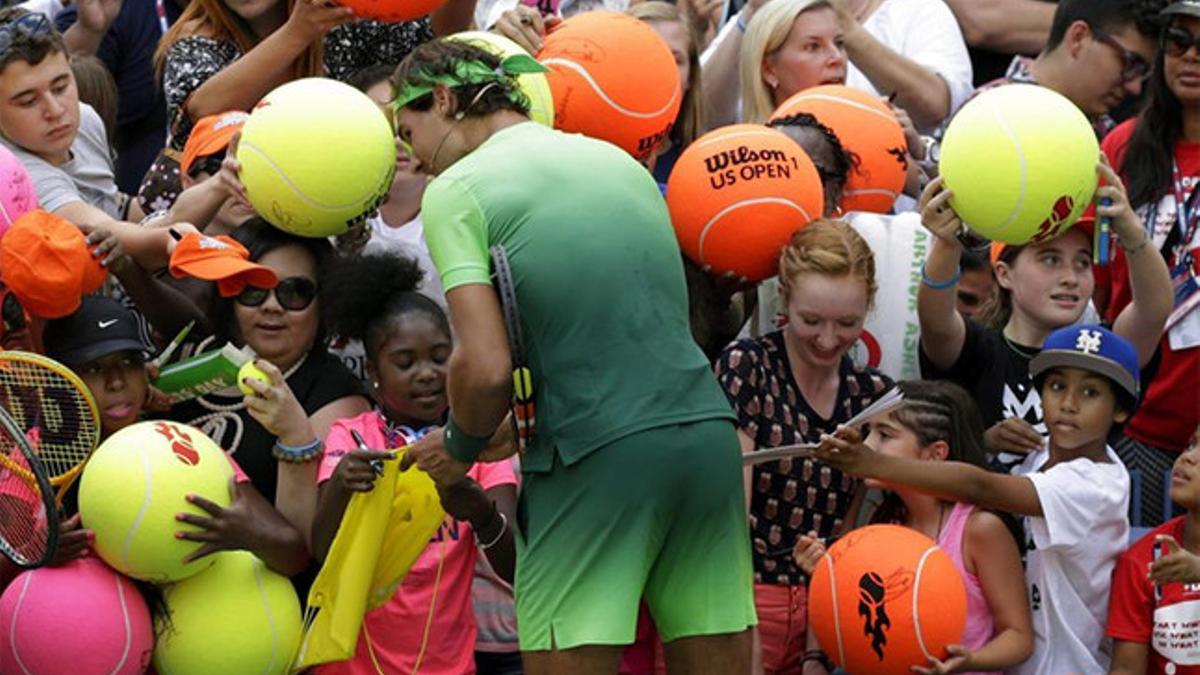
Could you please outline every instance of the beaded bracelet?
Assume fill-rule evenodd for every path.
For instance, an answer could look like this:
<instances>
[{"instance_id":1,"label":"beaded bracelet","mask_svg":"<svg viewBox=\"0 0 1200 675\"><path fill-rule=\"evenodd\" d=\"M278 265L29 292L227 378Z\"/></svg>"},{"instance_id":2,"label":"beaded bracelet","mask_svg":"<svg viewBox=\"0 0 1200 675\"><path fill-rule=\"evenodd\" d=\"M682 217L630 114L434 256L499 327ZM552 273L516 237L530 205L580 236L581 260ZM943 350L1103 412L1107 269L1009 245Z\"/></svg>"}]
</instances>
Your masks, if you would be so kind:
<instances>
[{"instance_id":1,"label":"beaded bracelet","mask_svg":"<svg viewBox=\"0 0 1200 675\"><path fill-rule=\"evenodd\" d=\"M950 288L957 284L961 276L961 266L956 267L956 270L953 276L947 280L939 282L932 279L927 275L926 266L923 262L921 270L922 283L928 287L935 290L942 290Z\"/></svg>"},{"instance_id":2,"label":"beaded bracelet","mask_svg":"<svg viewBox=\"0 0 1200 675\"><path fill-rule=\"evenodd\" d=\"M279 460L290 463L298 464L308 462L314 460L322 454L323 444L320 439L315 439L309 443L301 446L289 446L277 440L273 447L272 452L273 456Z\"/></svg>"}]
</instances>

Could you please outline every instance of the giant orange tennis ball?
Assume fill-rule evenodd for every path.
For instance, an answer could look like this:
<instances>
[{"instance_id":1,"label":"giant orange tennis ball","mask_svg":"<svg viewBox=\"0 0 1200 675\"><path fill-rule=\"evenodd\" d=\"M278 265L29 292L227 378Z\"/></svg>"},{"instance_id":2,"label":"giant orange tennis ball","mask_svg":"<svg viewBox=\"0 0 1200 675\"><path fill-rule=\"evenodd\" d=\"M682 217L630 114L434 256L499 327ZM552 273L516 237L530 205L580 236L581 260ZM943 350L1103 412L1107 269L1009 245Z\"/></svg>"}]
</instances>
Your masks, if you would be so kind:
<instances>
[{"instance_id":1,"label":"giant orange tennis ball","mask_svg":"<svg viewBox=\"0 0 1200 675\"><path fill-rule=\"evenodd\" d=\"M555 104L554 125L560 130L579 133L614 143L641 161L648 159L670 131L681 105L682 93L677 67L669 47L653 29L639 19L617 12L589 12L568 19L549 35L537 57L550 71L547 76Z\"/></svg>"},{"instance_id":2,"label":"giant orange tennis ball","mask_svg":"<svg viewBox=\"0 0 1200 675\"><path fill-rule=\"evenodd\" d=\"M775 275L779 254L794 232L823 214L824 200L822 186L815 167L799 145L779 131L761 125L743 124L717 129L694 141L679 157L668 180L666 197L672 221L681 248L692 260L718 274L732 272L755 282Z\"/></svg>"},{"instance_id":3,"label":"giant orange tennis ball","mask_svg":"<svg viewBox=\"0 0 1200 675\"><path fill-rule=\"evenodd\" d=\"M845 148L856 156L858 161L847 180L840 205L843 211L890 212L893 204L904 188L907 168L907 145L902 127L886 104L865 92L843 85L824 85L802 91L782 103L770 118L774 121L800 113L808 113L834 133Z\"/></svg>"},{"instance_id":4,"label":"giant orange tennis ball","mask_svg":"<svg viewBox=\"0 0 1200 675\"><path fill-rule=\"evenodd\" d=\"M445 4L445 0L337 0L339 4L354 9L357 18L370 18L385 22L401 22L421 18L433 12Z\"/></svg>"},{"instance_id":5,"label":"giant orange tennis ball","mask_svg":"<svg viewBox=\"0 0 1200 675\"><path fill-rule=\"evenodd\" d=\"M961 642L966 618L966 596L961 574L947 554L925 535L898 525L874 525L853 531L829 547L828 553L819 561L809 587L809 621L821 645L840 668L852 673L870 673L874 675L911 674L911 665L928 666L930 656L947 658L945 646Z\"/></svg>"},{"instance_id":6,"label":"giant orange tennis ball","mask_svg":"<svg viewBox=\"0 0 1200 675\"><path fill-rule=\"evenodd\" d=\"M1035 243L1050 240L1065 232L1090 204L1097 185L1098 142L1087 118L1069 99L1052 90L1032 84L1012 84L985 91L963 106L951 121L942 140L939 170L947 188L954 192L950 204L966 225L984 237L1010 244Z\"/></svg>"}]
</instances>

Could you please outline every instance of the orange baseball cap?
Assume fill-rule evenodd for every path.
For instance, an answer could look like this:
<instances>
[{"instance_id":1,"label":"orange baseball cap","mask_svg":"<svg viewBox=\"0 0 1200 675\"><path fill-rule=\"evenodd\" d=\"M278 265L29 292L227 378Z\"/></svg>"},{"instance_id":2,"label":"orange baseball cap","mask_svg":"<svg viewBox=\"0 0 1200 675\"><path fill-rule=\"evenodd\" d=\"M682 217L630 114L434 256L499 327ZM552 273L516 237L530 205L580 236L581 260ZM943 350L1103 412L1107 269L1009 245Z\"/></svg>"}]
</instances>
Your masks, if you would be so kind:
<instances>
[{"instance_id":1,"label":"orange baseball cap","mask_svg":"<svg viewBox=\"0 0 1200 675\"><path fill-rule=\"evenodd\" d=\"M1084 232L1090 239L1094 236L1095 225L1094 216L1089 213L1085 213L1069 228L1057 236L1061 237L1069 231L1077 228ZM996 263L1009 245L1003 242L997 241L993 241L990 248L990 260L992 264Z\"/></svg>"},{"instance_id":2,"label":"orange baseball cap","mask_svg":"<svg viewBox=\"0 0 1200 675\"><path fill-rule=\"evenodd\" d=\"M222 297L232 297L237 295L248 285L263 288L273 288L279 283L276 274L270 269L249 261L249 252L240 243L228 236L212 237L193 232L186 235L179 241L170 258L169 271L176 278L192 277L217 282L218 290Z\"/></svg>"},{"instance_id":3,"label":"orange baseball cap","mask_svg":"<svg viewBox=\"0 0 1200 675\"><path fill-rule=\"evenodd\" d=\"M181 175L187 175L194 161L198 158L218 153L228 147L234 135L240 131L248 117L247 113L240 111L230 111L204 117L195 124L185 145L180 163Z\"/></svg>"},{"instance_id":4,"label":"orange baseball cap","mask_svg":"<svg viewBox=\"0 0 1200 675\"><path fill-rule=\"evenodd\" d=\"M31 314L48 319L59 318L73 313L80 305L82 296L97 291L109 273L87 247L82 231L69 221L40 209L26 213L16 220L0 241L0 278Z\"/></svg>"}]
</instances>

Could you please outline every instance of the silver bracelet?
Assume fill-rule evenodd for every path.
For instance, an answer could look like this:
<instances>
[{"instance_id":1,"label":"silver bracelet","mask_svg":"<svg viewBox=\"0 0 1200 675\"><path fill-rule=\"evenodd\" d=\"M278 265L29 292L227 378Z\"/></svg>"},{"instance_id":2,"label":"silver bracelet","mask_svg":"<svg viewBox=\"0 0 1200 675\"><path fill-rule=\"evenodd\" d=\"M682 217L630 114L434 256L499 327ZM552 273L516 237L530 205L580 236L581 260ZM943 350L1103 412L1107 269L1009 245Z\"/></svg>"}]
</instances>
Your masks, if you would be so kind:
<instances>
[{"instance_id":1,"label":"silver bracelet","mask_svg":"<svg viewBox=\"0 0 1200 675\"><path fill-rule=\"evenodd\" d=\"M484 543L479 540L477 533L474 533L477 545L482 550L486 551L497 544L503 536L507 528L508 521L506 516L503 512L495 511L500 517L502 525L498 533L492 541L487 543Z\"/></svg>"}]
</instances>

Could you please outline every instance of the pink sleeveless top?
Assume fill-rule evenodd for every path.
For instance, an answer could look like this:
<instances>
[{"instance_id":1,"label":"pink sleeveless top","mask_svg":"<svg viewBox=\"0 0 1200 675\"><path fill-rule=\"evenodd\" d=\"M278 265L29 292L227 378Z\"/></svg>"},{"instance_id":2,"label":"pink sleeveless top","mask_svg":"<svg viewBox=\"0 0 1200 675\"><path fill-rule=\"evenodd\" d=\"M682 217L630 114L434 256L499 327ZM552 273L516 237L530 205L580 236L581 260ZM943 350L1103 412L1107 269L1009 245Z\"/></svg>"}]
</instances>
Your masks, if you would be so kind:
<instances>
[{"instance_id":1,"label":"pink sleeveless top","mask_svg":"<svg viewBox=\"0 0 1200 675\"><path fill-rule=\"evenodd\" d=\"M967 606L966 620L962 644L972 650L977 650L991 640L994 635L994 625L991 612L977 577L966 570L962 553L964 532L969 517L975 509L974 505L958 502L953 508L936 542L947 554L959 570L966 590ZM963 675L1001 675L997 673L968 673Z\"/></svg>"}]
</instances>

